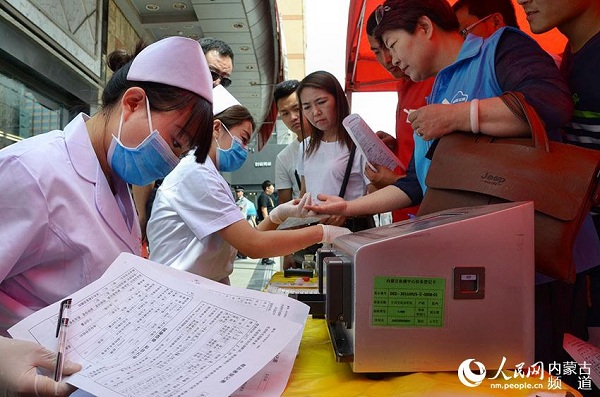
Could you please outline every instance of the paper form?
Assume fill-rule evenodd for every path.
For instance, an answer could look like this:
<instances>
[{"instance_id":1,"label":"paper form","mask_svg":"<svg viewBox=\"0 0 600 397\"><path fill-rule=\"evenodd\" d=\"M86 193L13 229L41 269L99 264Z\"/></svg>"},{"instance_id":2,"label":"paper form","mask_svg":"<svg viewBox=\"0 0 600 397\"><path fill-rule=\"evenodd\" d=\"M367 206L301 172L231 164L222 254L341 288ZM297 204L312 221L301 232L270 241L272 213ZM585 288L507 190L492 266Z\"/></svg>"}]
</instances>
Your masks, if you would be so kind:
<instances>
[{"instance_id":1,"label":"paper form","mask_svg":"<svg viewBox=\"0 0 600 397\"><path fill-rule=\"evenodd\" d=\"M579 363L580 365L585 362L590 370L589 376L597 387L600 387L600 348L582 340L570 334L565 333L563 339L563 347L575 361Z\"/></svg>"},{"instance_id":2,"label":"paper form","mask_svg":"<svg viewBox=\"0 0 600 397\"><path fill-rule=\"evenodd\" d=\"M96 396L229 396L281 352L300 332L302 325L230 299L224 299L222 294L171 276L170 268L161 265L149 266L150 261L128 254L122 254L101 278L72 295L71 319L67 339L67 358L83 365L84 369L68 379L69 383ZM56 349L55 333L59 302L35 313L11 328L9 332L13 337L36 341L52 350ZM262 306L270 306L268 298Z\"/></svg>"},{"instance_id":3,"label":"paper form","mask_svg":"<svg viewBox=\"0 0 600 397\"><path fill-rule=\"evenodd\" d=\"M372 130L358 114L351 114L344 118L342 123L359 150L364 154L371 168L376 171L371 164L378 164L386 167L395 172L399 168L405 171L406 167Z\"/></svg>"},{"instance_id":4,"label":"paper form","mask_svg":"<svg viewBox=\"0 0 600 397\"><path fill-rule=\"evenodd\" d=\"M276 296L257 291L228 286L193 274L168 267L147 260L146 266L156 268L152 270L162 273L166 272L170 275L177 278L184 282L192 283L220 294L225 297L267 312L277 318L283 318L300 324L302 327L288 345L264 367L231 395L235 397L243 397L258 396L262 397L279 396L283 393L287 384L298 350L301 341L303 329L309 312L309 306L299 301L282 296ZM117 271L119 267L113 266L104 274L109 274L113 271Z\"/></svg>"}]
</instances>

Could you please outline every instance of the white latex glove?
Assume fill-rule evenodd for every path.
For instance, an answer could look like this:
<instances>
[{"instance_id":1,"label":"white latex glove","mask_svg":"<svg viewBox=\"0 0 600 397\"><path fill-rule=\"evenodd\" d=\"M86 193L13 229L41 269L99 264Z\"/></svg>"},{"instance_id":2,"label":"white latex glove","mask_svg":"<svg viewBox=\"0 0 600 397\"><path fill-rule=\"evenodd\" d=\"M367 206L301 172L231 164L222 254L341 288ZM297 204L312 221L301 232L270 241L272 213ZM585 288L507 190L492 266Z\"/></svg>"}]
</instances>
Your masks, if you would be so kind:
<instances>
[{"instance_id":1,"label":"white latex glove","mask_svg":"<svg viewBox=\"0 0 600 397\"><path fill-rule=\"evenodd\" d=\"M335 226L329 225L319 224L323 229L323 237L320 243L324 243L331 244L337 237L352 233L349 229L342 227Z\"/></svg>"},{"instance_id":2,"label":"white latex glove","mask_svg":"<svg viewBox=\"0 0 600 397\"><path fill-rule=\"evenodd\" d=\"M53 374L56 362L56 354L33 342L0 337L0 396L67 396L77 389L64 382L56 382L51 378L37 373L36 367L48 369ZM81 370L81 366L65 359L63 374L70 375Z\"/></svg>"},{"instance_id":3,"label":"white latex glove","mask_svg":"<svg viewBox=\"0 0 600 397\"><path fill-rule=\"evenodd\" d=\"M269 217L272 222L276 224L281 224L288 218L292 217L293 218L322 217L313 211L310 211L304 208L305 205L313 205L310 193L306 192L300 200L297 199L286 202L277 206L269 213Z\"/></svg>"}]
</instances>

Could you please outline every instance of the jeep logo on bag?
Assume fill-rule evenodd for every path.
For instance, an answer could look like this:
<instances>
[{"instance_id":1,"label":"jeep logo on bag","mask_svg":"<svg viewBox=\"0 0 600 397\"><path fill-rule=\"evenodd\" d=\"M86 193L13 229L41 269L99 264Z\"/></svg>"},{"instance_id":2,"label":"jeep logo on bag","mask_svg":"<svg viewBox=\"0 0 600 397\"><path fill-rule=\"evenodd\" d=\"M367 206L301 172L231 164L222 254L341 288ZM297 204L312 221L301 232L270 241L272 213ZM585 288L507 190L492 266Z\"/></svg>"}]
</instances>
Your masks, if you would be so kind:
<instances>
[{"instance_id":1,"label":"jeep logo on bag","mask_svg":"<svg viewBox=\"0 0 600 397\"><path fill-rule=\"evenodd\" d=\"M486 172L485 175L481 176L482 181L485 183L496 185L502 185L506 180L504 177L500 176L493 175Z\"/></svg>"}]
</instances>

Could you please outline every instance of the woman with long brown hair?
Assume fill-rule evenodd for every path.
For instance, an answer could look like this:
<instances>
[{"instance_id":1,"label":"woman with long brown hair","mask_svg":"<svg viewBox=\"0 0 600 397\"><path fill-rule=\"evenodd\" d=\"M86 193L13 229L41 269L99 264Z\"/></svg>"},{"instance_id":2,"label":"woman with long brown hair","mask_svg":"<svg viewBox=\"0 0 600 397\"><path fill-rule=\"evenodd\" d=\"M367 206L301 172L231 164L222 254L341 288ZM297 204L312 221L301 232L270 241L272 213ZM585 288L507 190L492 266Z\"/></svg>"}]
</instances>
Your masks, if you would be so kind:
<instances>
[{"instance_id":1,"label":"woman with long brown hair","mask_svg":"<svg viewBox=\"0 0 600 397\"><path fill-rule=\"evenodd\" d=\"M306 76L298 86L297 93L301 111L301 117L309 123L301 123L304 136L310 136L301 143L297 170L301 177L301 193L310 192L316 201L317 194L337 195L347 200L352 200L366 195L369 182L364 173L366 158L356 147L342 123L343 119L350 114L348 101L339 82L331 73L324 71L316 71ZM321 221L329 224L344 225L354 231L362 230L374 226L373 216L347 219L339 216L333 216Z\"/></svg>"}]
</instances>

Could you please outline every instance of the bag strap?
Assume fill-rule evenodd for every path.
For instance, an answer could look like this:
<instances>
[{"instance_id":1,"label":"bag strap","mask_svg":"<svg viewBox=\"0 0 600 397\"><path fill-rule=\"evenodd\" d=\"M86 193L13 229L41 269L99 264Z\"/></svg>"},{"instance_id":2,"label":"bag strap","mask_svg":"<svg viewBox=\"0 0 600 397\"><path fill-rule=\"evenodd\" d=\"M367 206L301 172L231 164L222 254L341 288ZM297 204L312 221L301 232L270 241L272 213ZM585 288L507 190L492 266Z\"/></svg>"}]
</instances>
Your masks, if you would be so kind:
<instances>
[{"instance_id":1,"label":"bag strap","mask_svg":"<svg viewBox=\"0 0 600 397\"><path fill-rule=\"evenodd\" d=\"M301 180L298 173L296 169L294 171L295 178L297 182L297 184L300 190L301 186Z\"/></svg>"},{"instance_id":2,"label":"bag strap","mask_svg":"<svg viewBox=\"0 0 600 397\"><path fill-rule=\"evenodd\" d=\"M524 95L520 92L509 91L502 94L500 97L510 110L518 117L529 124L531 131L532 139L535 147L542 150L549 152L549 141L543 122L533 107L529 104L527 102Z\"/></svg>"},{"instance_id":3,"label":"bag strap","mask_svg":"<svg viewBox=\"0 0 600 397\"><path fill-rule=\"evenodd\" d=\"M354 144L353 143L350 153L343 180L339 194L339 197L344 197L346 189L349 179L351 169L356 149L356 145Z\"/></svg>"}]
</instances>

